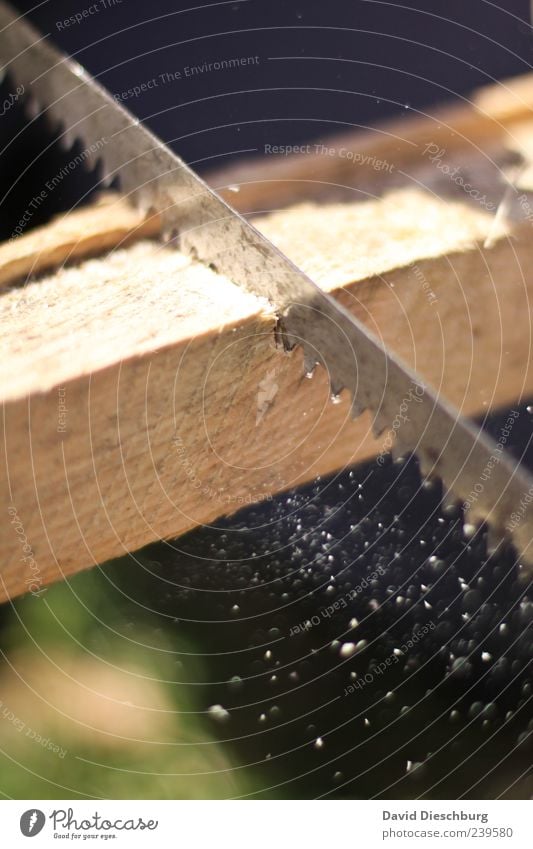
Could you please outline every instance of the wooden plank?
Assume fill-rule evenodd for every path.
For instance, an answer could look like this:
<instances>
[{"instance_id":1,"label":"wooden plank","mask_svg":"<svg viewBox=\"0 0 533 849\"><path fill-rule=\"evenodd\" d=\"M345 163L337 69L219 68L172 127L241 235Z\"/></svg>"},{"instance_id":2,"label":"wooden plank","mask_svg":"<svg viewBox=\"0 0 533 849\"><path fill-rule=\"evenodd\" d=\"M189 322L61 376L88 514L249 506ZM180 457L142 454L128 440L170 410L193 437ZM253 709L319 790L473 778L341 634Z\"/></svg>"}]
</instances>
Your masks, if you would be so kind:
<instances>
[{"instance_id":1,"label":"wooden plank","mask_svg":"<svg viewBox=\"0 0 533 849\"><path fill-rule=\"evenodd\" d=\"M303 377L300 351L286 356L275 347L275 319L268 306L208 269L155 242L144 240L23 285L13 285L23 267L39 274L51 255L65 259L76 245L78 260L86 252L68 232L67 219L48 228L56 233L45 253L32 233L18 240L16 265L10 244L0 247L0 276L6 287L0 298L0 360L4 447L0 485L1 509L2 599L24 591L39 592L49 582L161 538L171 537L300 483L377 454L388 436L374 441L366 414L352 423L346 402L331 406L326 375L318 371L313 381ZM297 205L256 222L261 229L436 387L464 412L477 413L509 403L532 389L529 321L531 245L529 224L495 225L492 215L462 193L453 203L412 187L412 178L401 189L370 202ZM92 233L122 232L134 239L137 226L124 202L114 199L111 220L108 207L91 210ZM476 185L501 195L501 186L484 167L484 153L472 162ZM87 241L91 254L98 245Z\"/></svg>"},{"instance_id":2,"label":"wooden plank","mask_svg":"<svg viewBox=\"0 0 533 849\"><path fill-rule=\"evenodd\" d=\"M157 216L146 217L133 208L120 203L120 214L116 214L117 198L110 194L104 194L93 204L57 217L50 224L32 230L22 238L14 238L0 246L0 288L22 279L84 259L92 255L100 255L107 250L125 246L142 238L155 237L159 231L159 222Z\"/></svg>"},{"instance_id":3,"label":"wooden plank","mask_svg":"<svg viewBox=\"0 0 533 849\"><path fill-rule=\"evenodd\" d=\"M531 155L531 123L533 119L533 73L502 81L474 92L462 102L444 105L408 118L389 121L372 128L355 128L309 144L307 151L290 155L271 155L266 145L261 154L209 173L207 179L231 204L243 212L272 210L302 200L342 200L350 202L379 196L395 188L420 184L442 196L461 197L462 189L436 166L435 153L442 152L439 161L453 170L458 167L468 182L473 175L483 183L491 182L497 189L495 200L502 194L502 171L515 165L523 154Z\"/></svg>"}]
</instances>

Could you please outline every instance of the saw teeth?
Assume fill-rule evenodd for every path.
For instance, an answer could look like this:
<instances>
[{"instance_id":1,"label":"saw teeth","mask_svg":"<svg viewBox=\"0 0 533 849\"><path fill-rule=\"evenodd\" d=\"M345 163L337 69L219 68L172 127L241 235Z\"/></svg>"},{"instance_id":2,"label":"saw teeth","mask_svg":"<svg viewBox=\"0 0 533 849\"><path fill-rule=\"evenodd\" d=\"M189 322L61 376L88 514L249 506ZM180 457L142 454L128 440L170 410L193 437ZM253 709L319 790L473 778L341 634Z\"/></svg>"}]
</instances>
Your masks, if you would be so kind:
<instances>
[{"instance_id":1,"label":"saw teeth","mask_svg":"<svg viewBox=\"0 0 533 849\"><path fill-rule=\"evenodd\" d=\"M323 364L318 357L317 352L314 348L309 346L302 342L302 340L295 337L286 331L284 330L286 336L292 340L294 340L294 348L298 345L302 347L303 355L303 367L305 372L314 372L318 366ZM281 321L283 329L284 328L283 319Z\"/></svg>"},{"instance_id":2,"label":"saw teeth","mask_svg":"<svg viewBox=\"0 0 533 849\"><path fill-rule=\"evenodd\" d=\"M100 179L100 183L102 187L102 188L107 189L110 187L113 182L114 178L114 175L107 173L103 173Z\"/></svg>"},{"instance_id":3,"label":"saw teeth","mask_svg":"<svg viewBox=\"0 0 533 849\"><path fill-rule=\"evenodd\" d=\"M345 388L343 384L335 380L330 378L330 399L333 404L337 404L341 402L341 394L344 388Z\"/></svg>"},{"instance_id":4,"label":"saw teeth","mask_svg":"<svg viewBox=\"0 0 533 849\"><path fill-rule=\"evenodd\" d=\"M46 123L48 131L52 136L58 134L62 128L62 122L53 115L50 110L46 101L41 101L36 94L27 91L22 100L23 112L30 122L38 118L43 119Z\"/></svg>"},{"instance_id":5,"label":"saw teeth","mask_svg":"<svg viewBox=\"0 0 533 849\"><path fill-rule=\"evenodd\" d=\"M297 347L299 343L294 337L282 330L281 337L284 351L288 353L293 351Z\"/></svg>"},{"instance_id":6,"label":"saw teeth","mask_svg":"<svg viewBox=\"0 0 533 849\"><path fill-rule=\"evenodd\" d=\"M176 244L179 238L179 234L176 228L165 228L162 232L161 237L164 243L168 245Z\"/></svg>"},{"instance_id":7,"label":"saw teeth","mask_svg":"<svg viewBox=\"0 0 533 849\"><path fill-rule=\"evenodd\" d=\"M24 103L24 109L27 116L32 121L42 114L43 108L35 96L30 94L26 96Z\"/></svg>"},{"instance_id":8,"label":"saw teeth","mask_svg":"<svg viewBox=\"0 0 533 849\"><path fill-rule=\"evenodd\" d=\"M457 511L461 503L460 497L445 485L443 480L443 493L441 501L441 511Z\"/></svg>"},{"instance_id":9,"label":"saw teeth","mask_svg":"<svg viewBox=\"0 0 533 849\"><path fill-rule=\"evenodd\" d=\"M400 444L396 438L391 445L390 452L391 456L394 461L403 461L405 458L407 453L403 445Z\"/></svg>"},{"instance_id":10,"label":"saw teeth","mask_svg":"<svg viewBox=\"0 0 533 849\"><path fill-rule=\"evenodd\" d=\"M281 317L278 322L279 332L279 336L281 340L283 346L283 350L287 353L292 352L297 346L301 344L301 340L298 339L288 332L287 332L285 324Z\"/></svg>"},{"instance_id":11,"label":"saw teeth","mask_svg":"<svg viewBox=\"0 0 533 849\"><path fill-rule=\"evenodd\" d=\"M133 191L128 195L128 199L131 204L142 212L147 215L153 210L155 213L156 209L152 193L145 188L140 188ZM117 176L117 172L109 169L113 176L113 180Z\"/></svg>"},{"instance_id":12,"label":"saw teeth","mask_svg":"<svg viewBox=\"0 0 533 849\"><path fill-rule=\"evenodd\" d=\"M435 462L428 452L421 448L417 453L417 457L419 462L420 474L423 479L428 479L435 478L437 475L435 466Z\"/></svg>"},{"instance_id":13,"label":"saw teeth","mask_svg":"<svg viewBox=\"0 0 533 849\"><path fill-rule=\"evenodd\" d=\"M62 152L67 153L72 150L75 143L80 140L71 132L67 129L59 136L58 143L59 147Z\"/></svg>"},{"instance_id":14,"label":"saw teeth","mask_svg":"<svg viewBox=\"0 0 533 849\"><path fill-rule=\"evenodd\" d=\"M473 506L463 510L463 535L468 539L478 533L484 522L484 518ZM472 528L475 531L472 533Z\"/></svg>"},{"instance_id":15,"label":"saw teeth","mask_svg":"<svg viewBox=\"0 0 533 849\"><path fill-rule=\"evenodd\" d=\"M251 245L249 257L242 270L253 274L246 286L267 299L280 313L280 337L287 352L307 339L303 350L326 367L331 385L332 400L337 402L344 384L350 392L351 413L356 415L368 407L373 419L372 429L376 437L389 427L395 455L418 450L418 440L444 453L434 459L441 480L453 482L464 503L452 493L446 493L442 508L459 521L472 480L496 449L494 440L484 434L480 439L475 429L461 419L460 412L441 400L431 387L426 388L415 374L390 352L356 319L283 258L272 252L267 240L232 217L226 229L220 231L213 247L220 245L220 256L225 258L229 233L239 234L238 251L248 250L242 239ZM212 259L209 241L194 236L199 217L197 192L205 193L206 187L169 149L144 131L140 122L126 112L109 109L104 120L93 123L92 116L112 105L86 73L50 45L43 45L32 29L19 20L14 26L0 30L2 60L9 59L8 77L27 86L22 108L31 115L42 114L54 134L64 132L63 143L70 147L80 135L88 149L105 138L104 171L116 177L126 198L141 191L149 197L146 207L155 206L167 240L174 237L171 221L182 232L183 247L188 254L195 244L207 263ZM506 485L506 503L488 490L479 505L500 527L491 535L498 543L505 535L501 530L509 520L509 501L521 499L523 493L533 492L533 478L502 458L494 477ZM533 543L529 540L533 519L523 516L523 525L514 527L514 538L533 564ZM205 202L210 222L229 213L215 196ZM418 405L404 422L396 426L397 405L400 398ZM236 247L219 267L231 276L237 260ZM0 18L11 26L17 19L0 2ZM317 321L306 321L308 307L312 307ZM288 306L292 282L295 286L292 306ZM465 459L462 467L457 461L461 451ZM36 70L47 73L32 73L34 58ZM426 469L426 458L422 457L422 470ZM184 168L179 178L171 175ZM449 438L451 449L443 451ZM105 126L106 136L97 136ZM357 391L357 403L351 400Z\"/></svg>"},{"instance_id":16,"label":"saw teeth","mask_svg":"<svg viewBox=\"0 0 533 849\"><path fill-rule=\"evenodd\" d=\"M505 533L493 524L494 523L487 522L487 553L492 555L497 551L500 546L504 544L506 540Z\"/></svg>"}]
</instances>

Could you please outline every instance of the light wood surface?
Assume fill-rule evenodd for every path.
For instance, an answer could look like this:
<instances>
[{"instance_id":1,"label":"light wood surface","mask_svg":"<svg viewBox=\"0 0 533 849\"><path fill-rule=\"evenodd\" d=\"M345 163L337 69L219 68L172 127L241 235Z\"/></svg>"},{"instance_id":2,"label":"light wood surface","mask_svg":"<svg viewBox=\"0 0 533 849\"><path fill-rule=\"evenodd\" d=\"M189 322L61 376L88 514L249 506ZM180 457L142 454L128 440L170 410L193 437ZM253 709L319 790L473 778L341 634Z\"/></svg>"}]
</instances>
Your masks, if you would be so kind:
<instances>
[{"instance_id":1,"label":"light wood surface","mask_svg":"<svg viewBox=\"0 0 533 849\"><path fill-rule=\"evenodd\" d=\"M287 356L275 346L275 317L269 305L239 289L230 281L152 239L158 222L145 223L119 198L110 197L97 207L72 214L0 247L0 359L3 441L0 493L2 512L0 598L26 591L40 593L47 583L159 539L171 537L303 482L375 455L383 444L371 436L367 414L352 422L347 399L332 406L326 374L318 370L312 381L305 378L299 349ZM527 221L494 221L494 215L455 186L449 197L443 174L417 152L399 185L376 185L377 200L316 195L315 202L300 203L300 189L290 195L296 203L253 222L318 282L337 297L427 380L466 414L480 414L533 392L530 362L531 226ZM463 168L468 163L472 182L490 197L501 198L504 188L499 167L487 167L476 111L463 118L478 141L458 155ZM500 106L496 123L514 121L522 149L530 141L529 116ZM253 199L232 193L250 213L267 206L271 185L262 201L259 178ZM499 149L502 163L504 144L489 132L487 146ZM380 150L381 135L364 141Z\"/></svg>"}]
</instances>

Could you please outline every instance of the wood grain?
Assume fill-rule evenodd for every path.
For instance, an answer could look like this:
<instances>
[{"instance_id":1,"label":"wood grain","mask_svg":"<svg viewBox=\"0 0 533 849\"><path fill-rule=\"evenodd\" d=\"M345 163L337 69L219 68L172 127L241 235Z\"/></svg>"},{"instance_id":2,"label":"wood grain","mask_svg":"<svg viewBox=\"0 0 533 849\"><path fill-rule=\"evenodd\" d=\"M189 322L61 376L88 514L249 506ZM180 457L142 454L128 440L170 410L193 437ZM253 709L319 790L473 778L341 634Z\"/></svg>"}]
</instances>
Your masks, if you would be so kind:
<instances>
[{"instance_id":1,"label":"wood grain","mask_svg":"<svg viewBox=\"0 0 533 849\"><path fill-rule=\"evenodd\" d=\"M243 212L262 212L295 203L298 199L327 201L340 200L351 202L373 198L399 187L422 185L442 197L464 199L464 191L430 160L439 151L443 162L451 171L457 167L466 180L490 190L489 184L496 190L491 200L498 202L501 197L505 171L533 152L531 148L533 112L533 74L526 74L474 91L470 97L401 119L388 121L373 128L357 127L310 144L308 151L287 156L273 155L264 150L254 157L209 173L207 179L231 204Z\"/></svg>"}]
</instances>

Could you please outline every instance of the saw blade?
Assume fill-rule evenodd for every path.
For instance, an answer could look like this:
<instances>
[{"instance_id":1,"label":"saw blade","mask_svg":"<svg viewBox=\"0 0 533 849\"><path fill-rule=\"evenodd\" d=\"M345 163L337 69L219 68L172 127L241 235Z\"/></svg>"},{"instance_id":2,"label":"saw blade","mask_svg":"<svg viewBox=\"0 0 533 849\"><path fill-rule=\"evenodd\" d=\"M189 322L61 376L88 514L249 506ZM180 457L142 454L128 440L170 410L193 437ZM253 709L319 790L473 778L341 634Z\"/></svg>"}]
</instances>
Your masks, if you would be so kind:
<instances>
[{"instance_id":1,"label":"saw blade","mask_svg":"<svg viewBox=\"0 0 533 849\"><path fill-rule=\"evenodd\" d=\"M496 443L431 389L346 310L323 291L247 221L216 194L200 177L121 105L75 61L63 54L4 3L0 3L0 62L15 83L23 86L34 111L41 111L57 126L66 144L81 140L87 160L102 161L105 178L119 177L122 193L140 208L160 214L163 235L172 236L178 247L253 293L269 300L279 315L282 338L286 347L303 346L305 368L311 372L317 363L328 370L333 397L346 388L351 395L353 416L369 409L376 435L390 428L400 415L401 426L395 429L395 449L399 454L414 451L420 458L422 474L439 476L447 492L467 508L467 521L476 524L486 520L495 540L511 537L524 561L533 562L533 520L526 509L517 514L517 507L533 501L533 477L498 450Z\"/></svg>"}]
</instances>

